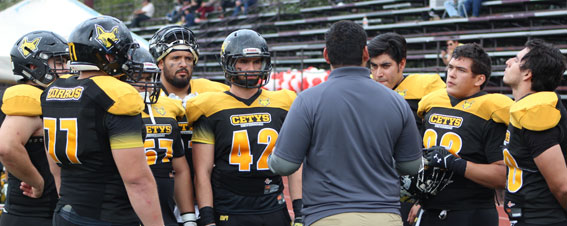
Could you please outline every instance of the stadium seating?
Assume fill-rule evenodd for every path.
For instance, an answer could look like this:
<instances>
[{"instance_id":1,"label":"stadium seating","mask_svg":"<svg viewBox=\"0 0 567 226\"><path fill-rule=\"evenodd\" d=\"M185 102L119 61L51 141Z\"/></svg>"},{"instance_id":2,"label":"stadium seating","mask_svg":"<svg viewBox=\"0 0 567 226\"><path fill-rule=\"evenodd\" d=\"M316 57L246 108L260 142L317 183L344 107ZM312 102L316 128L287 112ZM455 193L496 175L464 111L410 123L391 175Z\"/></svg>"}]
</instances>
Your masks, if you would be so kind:
<instances>
[{"instance_id":1,"label":"stadium seating","mask_svg":"<svg viewBox=\"0 0 567 226\"><path fill-rule=\"evenodd\" d=\"M488 90L496 92L508 92L501 82L506 59L510 58L523 48L524 42L532 38L541 38L558 46L567 54L567 1L533 0L512 0L484 1L480 16L467 18L439 18L434 15L443 15L444 9L438 4L433 4L434 0L385 0L343 1L343 4L331 5L326 0L314 1L283 0L264 2L252 14L230 18L210 18L191 28L197 36L201 51L201 59L195 70L195 75L216 80L224 79L217 59L223 39L229 33L235 30L244 28L253 29L263 34L270 46L276 71L286 71L290 69L303 69L311 66L325 69L329 69L322 56L322 50L324 46L324 35L330 25L338 20L352 20L362 25L364 17L368 22L365 26L369 39L383 32L396 32L405 36L408 42L408 61L405 73L428 72L443 74L444 66L438 54L444 47L446 40L456 39L464 43L476 42L482 45L491 55L494 67L494 77L489 85ZM152 25L132 30L148 40L161 25Z\"/></svg>"}]
</instances>

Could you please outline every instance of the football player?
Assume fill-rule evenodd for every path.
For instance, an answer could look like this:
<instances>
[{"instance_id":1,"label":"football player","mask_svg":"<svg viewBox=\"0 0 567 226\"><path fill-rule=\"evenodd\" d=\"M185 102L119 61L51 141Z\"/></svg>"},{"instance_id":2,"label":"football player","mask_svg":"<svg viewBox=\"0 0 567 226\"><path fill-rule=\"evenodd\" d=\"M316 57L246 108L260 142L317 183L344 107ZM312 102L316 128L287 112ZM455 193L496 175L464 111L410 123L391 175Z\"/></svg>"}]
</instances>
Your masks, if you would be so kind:
<instances>
[{"instance_id":1,"label":"football player","mask_svg":"<svg viewBox=\"0 0 567 226\"><path fill-rule=\"evenodd\" d=\"M564 135L567 130L567 112L561 101L561 97L557 93L553 92L558 86L566 69L565 59L560 50L541 40L534 39L527 42L524 48L514 57L507 60L503 81L511 87L515 101L510 110L510 124L507 131L503 154L507 169L506 191L504 207L512 224L517 226L536 225L567 225L567 170L565 158L567 154L567 140Z\"/></svg>"},{"instance_id":2,"label":"football player","mask_svg":"<svg viewBox=\"0 0 567 226\"><path fill-rule=\"evenodd\" d=\"M41 95L45 141L48 153L61 167L61 181L60 198L55 210L53 221L55 225L138 225L140 221L145 225L164 225L160 209L155 180L146 162L142 137L142 122L141 115L145 104L136 89L118 79L123 75L129 49L138 47L124 23L114 17L101 16L88 19L80 24L74 29L69 38L70 64L71 69L79 71L81 75L58 80L51 84Z\"/></svg>"},{"instance_id":3,"label":"football player","mask_svg":"<svg viewBox=\"0 0 567 226\"><path fill-rule=\"evenodd\" d=\"M227 82L231 83L229 91L205 93L187 101L186 111L189 124L193 124L193 155L195 167L195 189L200 214L199 225L217 225L221 226L254 225L289 226L291 221L284 198L282 178L269 170L267 160L272 151L285 117L297 94L287 90L273 92L261 89L268 81L272 67L267 43L261 35L252 30L242 29L233 32L226 37L221 50L221 62ZM301 202L301 171L289 177L291 198L299 206Z\"/></svg>"},{"instance_id":4,"label":"football player","mask_svg":"<svg viewBox=\"0 0 567 226\"><path fill-rule=\"evenodd\" d=\"M368 43L368 48L370 59L371 76L376 81L395 91L402 96L408 103L414 114L418 128L421 132L422 125L421 120L417 115L418 104L422 97L436 90L445 88L445 84L441 79L439 75L433 74L411 74L404 77L403 72L406 64L407 46L405 38L397 33L385 33L377 36ZM409 212L413 204L409 202L401 202L401 212L402 220L406 226L412 225L407 220ZM404 177L409 179L409 175Z\"/></svg>"},{"instance_id":5,"label":"football player","mask_svg":"<svg viewBox=\"0 0 567 226\"><path fill-rule=\"evenodd\" d=\"M447 67L447 88L430 93L419 102L418 115L423 118L424 127L423 142L425 148L429 148L425 157L430 167L438 167L443 168L451 172L453 182L449 184L439 194L420 200L422 210L418 225L475 225L498 226L498 215L494 202L495 188L505 188L505 169L500 145L505 136L505 132L509 119L509 110L512 100L503 94L488 94L482 90L491 76L491 62L489 57L479 44L466 44L456 48Z\"/></svg>"},{"instance_id":6,"label":"football player","mask_svg":"<svg viewBox=\"0 0 567 226\"><path fill-rule=\"evenodd\" d=\"M15 86L10 87L0 94L0 101L1 109L0 116L3 121L0 130L0 159L9 172L7 198L0 221L0 225L52 225L52 217L58 197L54 177L50 171L50 166L54 166L55 175L58 176L58 170L53 161L49 161L45 152L43 138L43 127L41 119L41 113L40 96L43 89L61 74L69 72L67 66L69 58L69 53L66 39L57 34L47 31L34 31L23 36L15 44L10 52L14 75L22 77ZM20 189L22 182L26 184Z\"/></svg>"},{"instance_id":7,"label":"football player","mask_svg":"<svg viewBox=\"0 0 567 226\"><path fill-rule=\"evenodd\" d=\"M177 220L174 211L176 203L182 214L180 216L183 220L184 226L196 226L196 222L192 183L188 165L185 157L177 120L185 116L185 112L180 102L161 95L158 78L160 71L148 49L138 48L132 51L132 61L129 65L128 76L124 76L138 91L147 104L142 113L144 142L147 163L151 169L157 184L162 214L166 226L178 226Z\"/></svg>"},{"instance_id":8,"label":"football player","mask_svg":"<svg viewBox=\"0 0 567 226\"><path fill-rule=\"evenodd\" d=\"M397 33L385 33L377 36L368 43L368 48L370 59L371 76L376 81L395 91L402 96L407 101L415 115L418 128L421 132L422 125L421 120L417 115L418 103L424 96L436 90L442 89L446 87L440 76L436 74L410 74L404 77L403 73L406 63L407 47L405 38Z\"/></svg>"},{"instance_id":9,"label":"football player","mask_svg":"<svg viewBox=\"0 0 567 226\"><path fill-rule=\"evenodd\" d=\"M205 92L216 91L225 91L229 89L227 85L205 79L192 79L192 73L199 59L199 51L197 42L195 36L192 31L182 26L176 25L168 25L158 30L150 40L150 52L156 61L158 66L161 70L160 79L164 94L173 99L181 100L184 107L188 99ZM183 141L185 154L193 175L193 164L191 152L191 142L192 129L187 125L187 121L185 117L179 121L179 126L181 130L181 137Z\"/></svg>"}]
</instances>

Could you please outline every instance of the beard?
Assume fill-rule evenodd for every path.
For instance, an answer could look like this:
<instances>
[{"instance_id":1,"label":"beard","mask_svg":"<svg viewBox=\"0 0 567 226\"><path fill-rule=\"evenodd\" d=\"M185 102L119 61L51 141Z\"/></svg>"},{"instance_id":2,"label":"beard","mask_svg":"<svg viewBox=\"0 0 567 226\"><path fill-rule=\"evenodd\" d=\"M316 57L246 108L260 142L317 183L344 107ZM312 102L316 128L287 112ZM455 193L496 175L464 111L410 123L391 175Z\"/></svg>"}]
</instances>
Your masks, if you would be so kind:
<instances>
[{"instance_id":1,"label":"beard","mask_svg":"<svg viewBox=\"0 0 567 226\"><path fill-rule=\"evenodd\" d=\"M177 88L182 88L186 87L189 83L192 77L188 70L184 68L178 70L174 72L171 71L165 68L164 69L164 76L166 81L170 84ZM177 73L181 71L185 71L186 72L188 76L184 77L178 77L174 75Z\"/></svg>"}]
</instances>

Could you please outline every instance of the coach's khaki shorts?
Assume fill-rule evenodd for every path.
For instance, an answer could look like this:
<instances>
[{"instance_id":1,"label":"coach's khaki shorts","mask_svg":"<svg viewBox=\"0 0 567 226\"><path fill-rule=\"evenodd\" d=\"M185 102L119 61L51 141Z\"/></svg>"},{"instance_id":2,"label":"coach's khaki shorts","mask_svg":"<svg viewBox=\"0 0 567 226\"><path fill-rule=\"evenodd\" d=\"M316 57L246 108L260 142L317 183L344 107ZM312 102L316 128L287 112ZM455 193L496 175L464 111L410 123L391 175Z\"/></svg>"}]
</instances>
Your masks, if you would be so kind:
<instances>
[{"instance_id":1,"label":"coach's khaki shorts","mask_svg":"<svg viewBox=\"0 0 567 226\"><path fill-rule=\"evenodd\" d=\"M343 213L330 216L321 219L310 225L312 226L403 226L402 221L400 215L391 213L379 213L357 212L351 212L347 213Z\"/></svg>"}]
</instances>

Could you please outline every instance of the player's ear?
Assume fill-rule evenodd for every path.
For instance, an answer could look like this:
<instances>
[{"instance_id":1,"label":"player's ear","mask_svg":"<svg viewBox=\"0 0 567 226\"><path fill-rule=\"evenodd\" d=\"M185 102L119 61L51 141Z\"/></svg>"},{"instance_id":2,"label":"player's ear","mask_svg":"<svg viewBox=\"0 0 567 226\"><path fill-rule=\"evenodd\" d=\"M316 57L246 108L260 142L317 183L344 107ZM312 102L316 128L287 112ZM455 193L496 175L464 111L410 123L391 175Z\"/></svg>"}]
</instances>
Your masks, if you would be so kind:
<instances>
[{"instance_id":1,"label":"player's ear","mask_svg":"<svg viewBox=\"0 0 567 226\"><path fill-rule=\"evenodd\" d=\"M476 84L474 85L480 87L485 83L486 79L486 75L482 74L478 74L480 75L476 75L474 84Z\"/></svg>"}]
</instances>

